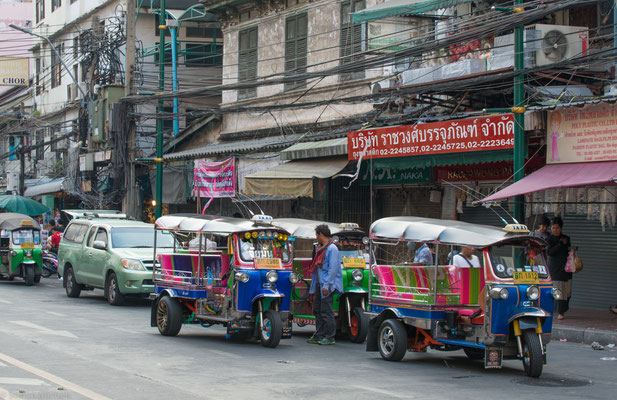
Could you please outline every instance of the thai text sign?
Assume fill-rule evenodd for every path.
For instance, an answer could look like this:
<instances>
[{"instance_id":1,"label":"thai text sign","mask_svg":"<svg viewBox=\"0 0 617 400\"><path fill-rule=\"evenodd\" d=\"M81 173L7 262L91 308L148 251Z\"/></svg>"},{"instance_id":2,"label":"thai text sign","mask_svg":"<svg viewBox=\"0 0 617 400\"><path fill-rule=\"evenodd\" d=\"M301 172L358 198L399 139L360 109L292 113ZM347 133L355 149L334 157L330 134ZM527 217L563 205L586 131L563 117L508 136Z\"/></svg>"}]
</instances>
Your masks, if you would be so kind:
<instances>
[{"instance_id":1,"label":"thai text sign","mask_svg":"<svg viewBox=\"0 0 617 400\"><path fill-rule=\"evenodd\" d=\"M511 177L513 173L512 162L498 162L494 163L475 164L467 165L445 166L435 167L435 181L472 181L495 180L506 180Z\"/></svg>"},{"instance_id":2,"label":"thai text sign","mask_svg":"<svg viewBox=\"0 0 617 400\"><path fill-rule=\"evenodd\" d=\"M420 155L465 152L514 148L514 119L512 114L507 114L469 119L373 129L353 132L348 132L348 159L357 161L364 151L363 158L383 158Z\"/></svg>"},{"instance_id":3,"label":"thai text sign","mask_svg":"<svg viewBox=\"0 0 617 400\"><path fill-rule=\"evenodd\" d=\"M207 162L204 160L196 160L194 168L194 179L195 195L202 197L234 197L235 193L235 177L234 172L235 164L235 160L233 157L221 162Z\"/></svg>"},{"instance_id":4,"label":"thai text sign","mask_svg":"<svg viewBox=\"0 0 617 400\"><path fill-rule=\"evenodd\" d=\"M29 86L29 58L0 57L0 86Z\"/></svg>"},{"instance_id":5,"label":"thai text sign","mask_svg":"<svg viewBox=\"0 0 617 400\"><path fill-rule=\"evenodd\" d=\"M546 160L547 164L582 162L591 162L617 160L617 106L605 104L589 105L582 108L571 107L567 109L549 113L547 128L547 153Z\"/></svg>"}]
</instances>

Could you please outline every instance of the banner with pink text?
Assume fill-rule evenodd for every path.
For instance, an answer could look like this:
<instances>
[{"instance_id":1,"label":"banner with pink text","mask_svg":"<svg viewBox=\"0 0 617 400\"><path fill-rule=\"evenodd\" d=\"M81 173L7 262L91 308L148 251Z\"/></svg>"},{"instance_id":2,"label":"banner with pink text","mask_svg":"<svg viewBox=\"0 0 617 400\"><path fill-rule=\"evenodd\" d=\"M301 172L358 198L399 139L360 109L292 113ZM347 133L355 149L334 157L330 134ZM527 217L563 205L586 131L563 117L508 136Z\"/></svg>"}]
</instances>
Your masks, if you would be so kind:
<instances>
[{"instance_id":1,"label":"banner with pink text","mask_svg":"<svg viewBox=\"0 0 617 400\"><path fill-rule=\"evenodd\" d=\"M235 197L235 158L232 157L228 159L220 162L208 162L204 160L195 160L194 169L194 192L196 196L205 197Z\"/></svg>"}]
</instances>

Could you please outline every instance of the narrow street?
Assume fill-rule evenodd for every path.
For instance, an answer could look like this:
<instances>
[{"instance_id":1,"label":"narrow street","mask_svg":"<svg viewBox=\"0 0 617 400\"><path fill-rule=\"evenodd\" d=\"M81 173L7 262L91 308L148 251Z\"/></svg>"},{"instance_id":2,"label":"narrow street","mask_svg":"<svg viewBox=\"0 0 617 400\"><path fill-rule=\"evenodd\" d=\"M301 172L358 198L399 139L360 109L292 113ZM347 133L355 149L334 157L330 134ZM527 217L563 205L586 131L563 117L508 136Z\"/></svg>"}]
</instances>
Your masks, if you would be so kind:
<instances>
[{"instance_id":1,"label":"narrow street","mask_svg":"<svg viewBox=\"0 0 617 400\"><path fill-rule=\"evenodd\" d=\"M85 292L77 299L67 299L60 280L43 279L40 285L27 288L20 280L0 282L0 399L148 399L163 398L186 399L196 398L213 399L377 399L471 399L495 397L558 399L614 399L617 350L594 351L588 345L554 342L549 345L548 362L540 379L527 378L519 361L507 361L503 370L484 370L480 363L469 361L461 350L444 355L436 352L408 354L401 363L387 363L376 353L366 353L363 346L340 340L335 346L321 346L305 344L312 329L295 327L293 339L282 341L278 348L268 350L256 342L236 343L225 340L223 329L184 325L178 337L163 337L149 324L150 310L148 300L134 301L123 307L111 307L104 299L101 291Z\"/></svg>"}]
</instances>

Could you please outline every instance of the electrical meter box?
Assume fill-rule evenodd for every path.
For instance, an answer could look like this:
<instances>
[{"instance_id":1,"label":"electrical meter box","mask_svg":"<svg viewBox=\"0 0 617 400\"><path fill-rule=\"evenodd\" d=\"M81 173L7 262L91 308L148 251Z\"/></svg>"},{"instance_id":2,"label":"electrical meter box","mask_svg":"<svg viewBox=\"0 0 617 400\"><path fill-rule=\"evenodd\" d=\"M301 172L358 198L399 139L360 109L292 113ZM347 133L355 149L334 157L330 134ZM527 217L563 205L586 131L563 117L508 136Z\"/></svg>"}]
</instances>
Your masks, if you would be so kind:
<instances>
[{"instance_id":1,"label":"electrical meter box","mask_svg":"<svg viewBox=\"0 0 617 400\"><path fill-rule=\"evenodd\" d=\"M104 86L99 89L96 99L90 101L88 105L89 117L89 136L92 143L104 143L109 141L112 132L111 129L112 126L116 127L120 126L119 122L114 120L117 115L117 105L119 101L124 95L124 86Z\"/></svg>"}]
</instances>

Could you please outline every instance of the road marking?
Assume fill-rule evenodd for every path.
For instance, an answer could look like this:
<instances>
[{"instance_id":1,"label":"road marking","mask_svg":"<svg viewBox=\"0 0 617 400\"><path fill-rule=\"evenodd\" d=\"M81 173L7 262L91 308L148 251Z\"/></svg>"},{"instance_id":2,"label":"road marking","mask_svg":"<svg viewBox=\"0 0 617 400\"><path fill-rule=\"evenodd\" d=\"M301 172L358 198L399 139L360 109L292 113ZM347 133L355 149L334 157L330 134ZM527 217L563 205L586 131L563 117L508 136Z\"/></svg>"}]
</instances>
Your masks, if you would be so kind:
<instances>
[{"instance_id":1,"label":"road marking","mask_svg":"<svg viewBox=\"0 0 617 400\"><path fill-rule=\"evenodd\" d=\"M0 299L0 303L7 304L13 304L12 302L5 300Z\"/></svg>"},{"instance_id":2,"label":"road marking","mask_svg":"<svg viewBox=\"0 0 617 400\"><path fill-rule=\"evenodd\" d=\"M111 399L102 395L85 388L59 377L13 358L2 353L0 353L0 359L19 368L52 382L66 389L70 390L90 399L95 400L111 400Z\"/></svg>"},{"instance_id":3,"label":"road marking","mask_svg":"<svg viewBox=\"0 0 617 400\"><path fill-rule=\"evenodd\" d=\"M0 363L0 367L6 367L7 365L1 362Z\"/></svg>"},{"instance_id":4,"label":"road marking","mask_svg":"<svg viewBox=\"0 0 617 400\"><path fill-rule=\"evenodd\" d=\"M125 328L116 327L112 327L110 328L121 332L122 332L134 334L141 334L141 332L136 331L127 329Z\"/></svg>"},{"instance_id":5,"label":"road marking","mask_svg":"<svg viewBox=\"0 0 617 400\"><path fill-rule=\"evenodd\" d=\"M211 352L220 355L228 357L237 359L241 359L242 357L238 355L231 353L226 352L217 350L208 350Z\"/></svg>"},{"instance_id":6,"label":"road marking","mask_svg":"<svg viewBox=\"0 0 617 400\"><path fill-rule=\"evenodd\" d=\"M66 317L66 315L64 314L59 313L51 311L48 311L48 315L49 314L60 317Z\"/></svg>"},{"instance_id":7,"label":"road marking","mask_svg":"<svg viewBox=\"0 0 617 400\"><path fill-rule=\"evenodd\" d=\"M2 388L0 388L0 399L7 400L16 400L21 398L14 396L9 392L6 390Z\"/></svg>"},{"instance_id":8,"label":"road marking","mask_svg":"<svg viewBox=\"0 0 617 400\"><path fill-rule=\"evenodd\" d=\"M369 387L358 385L356 385L352 386L358 389L376 393L392 397L404 399L411 399L415 398L414 396L410 395L403 395L399 394L389 391L373 387Z\"/></svg>"},{"instance_id":9,"label":"road marking","mask_svg":"<svg viewBox=\"0 0 617 400\"><path fill-rule=\"evenodd\" d=\"M71 338L78 339L78 337L71 333L67 331L57 331L26 321L8 321L11 323L38 330L42 333L53 335L66 337Z\"/></svg>"},{"instance_id":10,"label":"road marking","mask_svg":"<svg viewBox=\"0 0 617 400\"><path fill-rule=\"evenodd\" d=\"M39 379L20 378L8 377L0 377L0 384L16 385L39 386L50 386L47 383Z\"/></svg>"}]
</instances>

